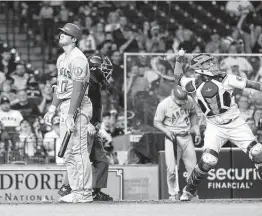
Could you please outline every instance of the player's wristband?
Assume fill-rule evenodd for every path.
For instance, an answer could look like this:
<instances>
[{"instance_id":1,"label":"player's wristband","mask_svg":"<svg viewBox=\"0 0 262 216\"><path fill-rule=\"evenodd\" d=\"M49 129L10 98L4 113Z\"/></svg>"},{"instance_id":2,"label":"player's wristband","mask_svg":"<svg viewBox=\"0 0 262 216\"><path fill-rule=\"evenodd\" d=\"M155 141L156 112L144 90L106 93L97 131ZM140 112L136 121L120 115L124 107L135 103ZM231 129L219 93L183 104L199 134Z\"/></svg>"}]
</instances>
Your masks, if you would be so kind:
<instances>
[{"instance_id":1,"label":"player's wristband","mask_svg":"<svg viewBox=\"0 0 262 216\"><path fill-rule=\"evenodd\" d=\"M55 112L56 110L56 106L55 105L51 105L48 110L48 112Z\"/></svg>"}]
</instances>

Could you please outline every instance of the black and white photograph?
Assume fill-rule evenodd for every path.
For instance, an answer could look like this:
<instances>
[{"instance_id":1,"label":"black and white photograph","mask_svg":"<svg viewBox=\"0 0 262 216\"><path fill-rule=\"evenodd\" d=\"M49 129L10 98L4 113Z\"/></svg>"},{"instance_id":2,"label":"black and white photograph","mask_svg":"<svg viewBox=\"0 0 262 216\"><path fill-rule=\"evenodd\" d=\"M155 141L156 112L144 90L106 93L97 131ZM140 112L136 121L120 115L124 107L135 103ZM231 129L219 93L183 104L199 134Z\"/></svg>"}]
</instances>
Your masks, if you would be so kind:
<instances>
[{"instance_id":1,"label":"black and white photograph","mask_svg":"<svg viewBox=\"0 0 262 216\"><path fill-rule=\"evenodd\" d=\"M1 216L17 215L22 216L73 216L78 215L105 216L147 216L170 215L219 216L223 215L248 216L262 216L262 204L262 0L256 0L166 0L124 1L81 0L33 1L0 1L0 211Z\"/></svg>"}]
</instances>

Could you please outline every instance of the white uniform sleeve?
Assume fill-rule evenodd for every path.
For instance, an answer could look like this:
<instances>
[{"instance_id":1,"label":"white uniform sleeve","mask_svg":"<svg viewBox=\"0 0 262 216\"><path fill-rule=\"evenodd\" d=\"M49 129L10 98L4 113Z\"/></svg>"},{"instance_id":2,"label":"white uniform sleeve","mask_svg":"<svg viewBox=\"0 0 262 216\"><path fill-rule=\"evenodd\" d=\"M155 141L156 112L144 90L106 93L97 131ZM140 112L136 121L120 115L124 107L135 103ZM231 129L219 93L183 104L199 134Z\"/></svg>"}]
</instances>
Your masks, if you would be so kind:
<instances>
[{"instance_id":1,"label":"white uniform sleeve","mask_svg":"<svg viewBox=\"0 0 262 216\"><path fill-rule=\"evenodd\" d=\"M183 90L192 93L190 92L194 92L196 89L195 82L195 78L190 78L183 76L180 81L180 83L182 87ZM190 89L186 88L188 85L189 83L190 85Z\"/></svg>"},{"instance_id":2,"label":"white uniform sleeve","mask_svg":"<svg viewBox=\"0 0 262 216\"><path fill-rule=\"evenodd\" d=\"M88 79L89 79L90 74L89 71L88 63L87 59L81 58L74 58L71 64L72 78L72 80L77 81L84 82Z\"/></svg>"},{"instance_id":3,"label":"white uniform sleeve","mask_svg":"<svg viewBox=\"0 0 262 216\"><path fill-rule=\"evenodd\" d=\"M159 122L163 122L165 120L166 114L166 106L163 102L163 101L159 103L156 110L154 120Z\"/></svg>"},{"instance_id":4,"label":"white uniform sleeve","mask_svg":"<svg viewBox=\"0 0 262 216\"><path fill-rule=\"evenodd\" d=\"M246 85L247 80L244 78L231 74L227 74L227 77L225 78L224 85L225 88L230 88L235 89L235 88L239 89L243 89L247 86Z\"/></svg>"}]
</instances>

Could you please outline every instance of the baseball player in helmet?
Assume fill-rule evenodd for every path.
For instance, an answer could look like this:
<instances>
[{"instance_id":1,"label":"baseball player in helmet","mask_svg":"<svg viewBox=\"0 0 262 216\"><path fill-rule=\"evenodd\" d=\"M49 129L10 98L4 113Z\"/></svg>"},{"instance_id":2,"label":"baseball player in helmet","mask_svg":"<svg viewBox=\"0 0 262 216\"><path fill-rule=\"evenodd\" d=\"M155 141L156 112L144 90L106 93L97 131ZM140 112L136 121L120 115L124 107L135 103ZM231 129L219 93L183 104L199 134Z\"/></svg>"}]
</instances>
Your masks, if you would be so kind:
<instances>
[{"instance_id":1,"label":"baseball player in helmet","mask_svg":"<svg viewBox=\"0 0 262 216\"><path fill-rule=\"evenodd\" d=\"M81 202L93 202L92 191L92 169L89 157L89 150L91 150L92 142L89 141L87 130L92 114L92 104L88 96L88 88L86 91L80 108L78 107L79 99L86 82L89 82L90 74L87 57L76 47L77 42L81 39L82 32L77 25L68 22L62 29L60 27L59 44L65 52L59 56L57 60L58 80L53 97L52 104L44 117L47 124L52 124L52 119L55 114L56 109L60 104L60 136L63 138L68 130L73 132L68 144L64 157L69 183L72 189L72 193L60 198L60 202L68 202L72 203ZM76 121L75 122L73 116L76 110L79 110Z\"/></svg>"},{"instance_id":2,"label":"baseball player in helmet","mask_svg":"<svg viewBox=\"0 0 262 216\"><path fill-rule=\"evenodd\" d=\"M184 89L176 83L173 88L171 96L167 97L158 104L154 119L154 126L166 134L165 143L165 156L167 168L167 179L168 191L170 195L169 199L173 201L177 199L179 190L178 178L177 174L178 172L177 167L179 167L179 162L181 157L189 174L192 171L196 164L196 155L194 146L191 134L191 128L196 135L195 138L195 143L199 144L201 140L199 129L197 122L198 117L196 113L195 104L192 99Z\"/></svg>"},{"instance_id":3,"label":"baseball player in helmet","mask_svg":"<svg viewBox=\"0 0 262 216\"><path fill-rule=\"evenodd\" d=\"M88 58L90 73L90 77L89 90L88 95L91 100L93 107L93 115L90 121L91 123L88 128L88 132L90 135L90 139L93 144L90 156L90 160L92 161L93 183L93 197L94 201L113 201L112 197L102 192L101 188L107 188L108 173L109 167L109 162L106 156L106 153L104 149L101 135L99 132L102 120L102 95L101 90L102 86L108 85L110 83L113 67L111 62L109 58L96 55L93 55ZM70 186L66 181L59 191L59 195L63 196L71 192Z\"/></svg>"},{"instance_id":4,"label":"baseball player in helmet","mask_svg":"<svg viewBox=\"0 0 262 216\"><path fill-rule=\"evenodd\" d=\"M254 163L261 178L262 176L262 146L258 141L245 121L240 115L240 112L233 93L235 89L251 88L257 90L262 91L262 84L258 82L254 82L238 76L221 72L217 62L211 54L204 53L196 55L191 61L191 68L200 75L196 78L188 78L183 76L182 63L181 58L184 58L184 52L181 52L176 62L175 69L175 76L181 76L179 83L182 85L183 89L189 93L194 93L195 99L206 118L207 123L206 127L203 152L202 157L191 173L188 178L187 184L183 190L181 198L182 201L186 201L191 200L195 196L197 188L211 169L215 167L218 161L218 157L220 150L224 144L228 141L232 142L246 153Z\"/></svg>"}]
</instances>

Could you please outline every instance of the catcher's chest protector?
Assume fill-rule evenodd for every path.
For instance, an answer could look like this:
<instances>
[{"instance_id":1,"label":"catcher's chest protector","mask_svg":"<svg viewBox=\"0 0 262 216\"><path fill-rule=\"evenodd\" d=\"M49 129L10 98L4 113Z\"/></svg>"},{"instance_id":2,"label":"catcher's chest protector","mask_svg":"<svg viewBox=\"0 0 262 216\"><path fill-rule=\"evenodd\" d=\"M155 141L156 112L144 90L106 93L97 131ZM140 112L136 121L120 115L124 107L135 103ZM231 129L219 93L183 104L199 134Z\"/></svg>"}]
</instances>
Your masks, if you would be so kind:
<instances>
[{"instance_id":1,"label":"catcher's chest protector","mask_svg":"<svg viewBox=\"0 0 262 216\"><path fill-rule=\"evenodd\" d=\"M197 101L203 113L207 116L212 116L226 112L230 107L232 99L232 91L228 91L226 90L224 85L223 84L223 78L222 80L220 76L219 78L214 78L208 81L203 81L199 83L196 86L196 93Z\"/></svg>"}]
</instances>

